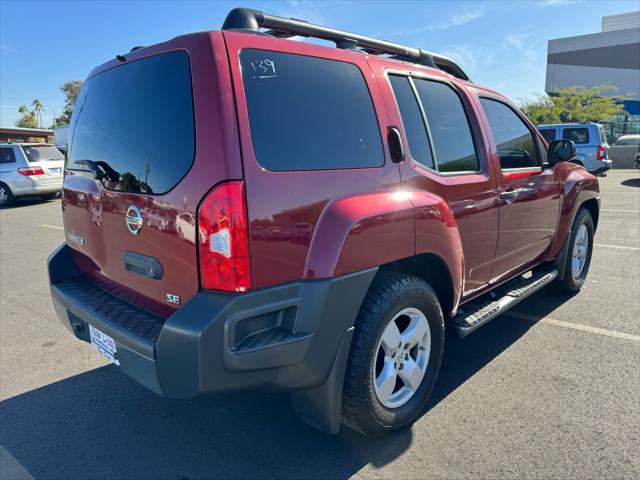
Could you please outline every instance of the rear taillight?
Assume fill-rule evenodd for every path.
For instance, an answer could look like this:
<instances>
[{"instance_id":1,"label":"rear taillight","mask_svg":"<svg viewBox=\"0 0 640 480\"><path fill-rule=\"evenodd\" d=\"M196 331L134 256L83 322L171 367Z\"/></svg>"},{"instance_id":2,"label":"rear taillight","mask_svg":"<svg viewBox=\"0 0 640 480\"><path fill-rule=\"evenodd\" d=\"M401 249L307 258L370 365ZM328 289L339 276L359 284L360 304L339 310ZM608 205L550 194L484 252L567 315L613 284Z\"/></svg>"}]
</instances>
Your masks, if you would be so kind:
<instances>
[{"instance_id":1,"label":"rear taillight","mask_svg":"<svg viewBox=\"0 0 640 480\"><path fill-rule=\"evenodd\" d=\"M40 167L23 167L17 169L18 173L24 176L44 175L44 170Z\"/></svg>"},{"instance_id":2,"label":"rear taillight","mask_svg":"<svg viewBox=\"0 0 640 480\"><path fill-rule=\"evenodd\" d=\"M604 160L606 157L606 151L604 146L603 145L599 145L597 148L597 152L596 159L599 160Z\"/></svg>"},{"instance_id":3,"label":"rear taillight","mask_svg":"<svg viewBox=\"0 0 640 480\"><path fill-rule=\"evenodd\" d=\"M209 192L202 202L198 210L198 229L200 280L203 289L219 290L229 292L241 292L250 288L251 284L249 262L249 245L246 207L243 181L230 181L219 185Z\"/></svg>"}]
</instances>

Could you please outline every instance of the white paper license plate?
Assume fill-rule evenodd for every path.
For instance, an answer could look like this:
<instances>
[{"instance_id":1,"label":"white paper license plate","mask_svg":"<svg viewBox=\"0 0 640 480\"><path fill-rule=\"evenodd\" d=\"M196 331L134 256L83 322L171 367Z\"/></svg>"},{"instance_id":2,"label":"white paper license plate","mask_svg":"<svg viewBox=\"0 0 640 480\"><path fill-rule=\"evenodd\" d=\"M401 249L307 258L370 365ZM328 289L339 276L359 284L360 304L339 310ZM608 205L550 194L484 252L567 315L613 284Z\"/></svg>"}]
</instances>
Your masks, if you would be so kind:
<instances>
[{"instance_id":1,"label":"white paper license plate","mask_svg":"<svg viewBox=\"0 0 640 480\"><path fill-rule=\"evenodd\" d=\"M59 174L61 171L61 167L55 167L53 168L49 168L49 173L54 174Z\"/></svg>"},{"instance_id":2,"label":"white paper license plate","mask_svg":"<svg viewBox=\"0 0 640 480\"><path fill-rule=\"evenodd\" d=\"M115 341L109 336L90 325L89 324L90 331L91 343L94 348L114 364L120 365L117 354Z\"/></svg>"}]
</instances>

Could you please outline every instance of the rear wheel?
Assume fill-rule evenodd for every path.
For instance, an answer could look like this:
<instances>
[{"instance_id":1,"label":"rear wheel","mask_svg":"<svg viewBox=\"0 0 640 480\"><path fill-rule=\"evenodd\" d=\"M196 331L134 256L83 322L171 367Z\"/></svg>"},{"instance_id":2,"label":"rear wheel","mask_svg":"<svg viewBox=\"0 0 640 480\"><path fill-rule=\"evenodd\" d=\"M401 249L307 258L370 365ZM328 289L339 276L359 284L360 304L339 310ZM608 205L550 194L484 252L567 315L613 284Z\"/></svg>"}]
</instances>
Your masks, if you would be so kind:
<instances>
[{"instance_id":1,"label":"rear wheel","mask_svg":"<svg viewBox=\"0 0 640 480\"><path fill-rule=\"evenodd\" d=\"M571 293L579 291L586 280L591 260L593 248L594 224L590 213L586 208L581 208L577 214L572 227L565 266L565 270L563 278L555 280L552 285L554 289L560 292Z\"/></svg>"},{"instance_id":2,"label":"rear wheel","mask_svg":"<svg viewBox=\"0 0 640 480\"><path fill-rule=\"evenodd\" d=\"M355 323L355 330L345 377L343 404L343 423L369 436L380 436L412 424L423 412L436 381L440 368L444 344L444 320L436 294L428 284L419 278L392 272L380 272L369 289Z\"/></svg>"},{"instance_id":3,"label":"rear wheel","mask_svg":"<svg viewBox=\"0 0 640 480\"><path fill-rule=\"evenodd\" d=\"M4 184L0 182L0 208L8 207L14 203L15 199L9 188Z\"/></svg>"}]
</instances>

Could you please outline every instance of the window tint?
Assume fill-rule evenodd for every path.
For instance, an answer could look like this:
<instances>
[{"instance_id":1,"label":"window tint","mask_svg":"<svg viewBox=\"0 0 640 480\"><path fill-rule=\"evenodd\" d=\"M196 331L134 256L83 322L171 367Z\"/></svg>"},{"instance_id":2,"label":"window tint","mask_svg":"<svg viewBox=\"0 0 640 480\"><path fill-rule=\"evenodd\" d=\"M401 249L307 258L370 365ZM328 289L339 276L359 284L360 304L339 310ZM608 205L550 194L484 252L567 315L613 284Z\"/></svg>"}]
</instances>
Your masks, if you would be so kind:
<instances>
[{"instance_id":1,"label":"window tint","mask_svg":"<svg viewBox=\"0 0 640 480\"><path fill-rule=\"evenodd\" d=\"M1 148L0 149L0 164L13 163L15 162L15 155L12 147L3 147Z\"/></svg>"},{"instance_id":2,"label":"window tint","mask_svg":"<svg viewBox=\"0 0 640 480\"><path fill-rule=\"evenodd\" d=\"M479 170L479 164L471 131L460 97L452 88L443 83L418 79L413 78L414 82L426 116L434 147L435 158L438 170L442 172L451 172L474 171Z\"/></svg>"},{"instance_id":3,"label":"window tint","mask_svg":"<svg viewBox=\"0 0 640 480\"><path fill-rule=\"evenodd\" d=\"M194 156L194 123L189 63L186 52L170 52L127 63L94 76L86 81L75 108L72 129L70 133L69 168L89 171L108 189L130 192L163 193L169 190L185 175L192 165Z\"/></svg>"},{"instance_id":4,"label":"window tint","mask_svg":"<svg viewBox=\"0 0 640 480\"><path fill-rule=\"evenodd\" d=\"M64 160L64 156L56 147L52 146L48 146L23 146L21 147L25 154L29 162L56 161Z\"/></svg>"},{"instance_id":5,"label":"window tint","mask_svg":"<svg viewBox=\"0 0 640 480\"><path fill-rule=\"evenodd\" d=\"M585 144L589 143L589 130L586 128L565 128L563 131L563 139L568 140L572 140L576 144Z\"/></svg>"},{"instance_id":6,"label":"window tint","mask_svg":"<svg viewBox=\"0 0 640 480\"><path fill-rule=\"evenodd\" d=\"M411 155L414 160L419 163L430 168L435 168L431 152L428 138L422 114L408 77L395 75L389 76L401 116Z\"/></svg>"},{"instance_id":7,"label":"window tint","mask_svg":"<svg viewBox=\"0 0 640 480\"><path fill-rule=\"evenodd\" d=\"M550 142L555 140L556 138L556 133L555 129L539 129L540 132L547 142L551 143Z\"/></svg>"},{"instance_id":8,"label":"window tint","mask_svg":"<svg viewBox=\"0 0 640 480\"><path fill-rule=\"evenodd\" d=\"M600 136L601 143L603 144L608 143L607 141L606 134L604 130L603 126L600 125L598 128Z\"/></svg>"},{"instance_id":9,"label":"window tint","mask_svg":"<svg viewBox=\"0 0 640 480\"><path fill-rule=\"evenodd\" d=\"M499 156L501 169L534 167L541 165L534 136L521 119L510 107L500 102L485 98L481 98L481 103L490 125Z\"/></svg>"},{"instance_id":10,"label":"window tint","mask_svg":"<svg viewBox=\"0 0 640 480\"><path fill-rule=\"evenodd\" d=\"M258 162L266 169L277 171L294 170L312 170L375 167L383 165L384 157L379 127L369 92L360 70L354 64L299 55L251 49L244 49L240 54L243 82L247 102L254 153Z\"/></svg>"}]
</instances>

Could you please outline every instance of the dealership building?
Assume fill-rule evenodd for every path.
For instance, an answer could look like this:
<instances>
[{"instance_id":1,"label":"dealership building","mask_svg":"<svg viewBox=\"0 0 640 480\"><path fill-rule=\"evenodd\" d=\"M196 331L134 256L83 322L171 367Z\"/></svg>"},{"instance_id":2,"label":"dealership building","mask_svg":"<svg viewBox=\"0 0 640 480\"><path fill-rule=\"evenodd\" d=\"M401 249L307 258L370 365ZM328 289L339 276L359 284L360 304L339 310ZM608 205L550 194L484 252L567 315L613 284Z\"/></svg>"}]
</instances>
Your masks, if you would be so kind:
<instances>
[{"instance_id":1,"label":"dealership building","mask_svg":"<svg viewBox=\"0 0 640 480\"><path fill-rule=\"evenodd\" d=\"M603 17L601 32L571 37L549 40L548 49L545 92L552 94L559 89L574 86L582 86L588 88L599 85L612 85L619 90L604 93L613 97L626 96L623 101L627 115L623 115L611 122L606 122L608 133L615 137L625 133L640 133L640 11Z\"/></svg>"}]
</instances>

